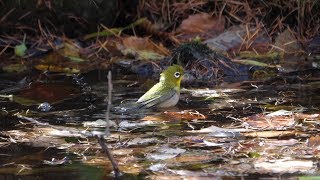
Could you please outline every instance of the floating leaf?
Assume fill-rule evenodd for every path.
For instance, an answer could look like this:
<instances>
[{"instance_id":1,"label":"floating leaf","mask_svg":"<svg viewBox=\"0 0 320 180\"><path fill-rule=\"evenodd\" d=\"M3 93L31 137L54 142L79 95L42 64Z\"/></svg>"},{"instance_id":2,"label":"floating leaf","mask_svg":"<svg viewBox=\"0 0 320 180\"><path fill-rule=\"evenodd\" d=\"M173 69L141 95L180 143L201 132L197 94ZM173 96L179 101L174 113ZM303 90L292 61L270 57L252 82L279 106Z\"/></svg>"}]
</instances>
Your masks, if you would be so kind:
<instances>
[{"instance_id":1,"label":"floating leaf","mask_svg":"<svg viewBox=\"0 0 320 180\"><path fill-rule=\"evenodd\" d=\"M206 146L213 147L226 145L223 143L218 143L212 142L205 140L203 142Z\"/></svg>"},{"instance_id":2,"label":"floating leaf","mask_svg":"<svg viewBox=\"0 0 320 180\"><path fill-rule=\"evenodd\" d=\"M193 131L193 132L204 133L221 132L229 132L233 133L244 132L252 131L253 130L243 129L233 129L223 128L212 125L212 126L205 128L202 129L197 131Z\"/></svg>"},{"instance_id":3,"label":"floating leaf","mask_svg":"<svg viewBox=\"0 0 320 180\"><path fill-rule=\"evenodd\" d=\"M156 171L154 172L158 171L161 171L165 169L166 169L166 164L163 164L159 163L157 164L151 165L148 169L152 171Z\"/></svg>"},{"instance_id":4,"label":"floating leaf","mask_svg":"<svg viewBox=\"0 0 320 180\"><path fill-rule=\"evenodd\" d=\"M277 140L269 139L265 141L265 144L271 146L281 146L279 147L284 146L293 146L299 143L300 141L295 139L281 140Z\"/></svg>"},{"instance_id":5,"label":"floating leaf","mask_svg":"<svg viewBox=\"0 0 320 180\"><path fill-rule=\"evenodd\" d=\"M182 91L190 93L192 96L197 97L221 97L221 93L220 93L216 90L210 89L206 88L208 89L182 89Z\"/></svg>"},{"instance_id":6,"label":"floating leaf","mask_svg":"<svg viewBox=\"0 0 320 180\"><path fill-rule=\"evenodd\" d=\"M282 159L278 159L268 162L255 162L253 167L261 173L311 173L315 171L317 169L316 168L313 161L307 160L293 160Z\"/></svg>"},{"instance_id":7,"label":"floating leaf","mask_svg":"<svg viewBox=\"0 0 320 180\"><path fill-rule=\"evenodd\" d=\"M106 120L99 119L95 121L93 121L83 122L84 127L106 127L108 123L107 124ZM111 127L117 127L116 123L113 121L111 121L109 122Z\"/></svg>"},{"instance_id":8,"label":"floating leaf","mask_svg":"<svg viewBox=\"0 0 320 180\"><path fill-rule=\"evenodd\" d=\"M152 144L158 142L158 139L156 138L142 138L138 137L134 139L129 141L128 143L127 141L127 145L130 146L139 145L143 145Z\"/></svg>"},{"instance_id":9,"label":"floating leaf","mask_svg":"<svg viewBox=\"0 0 320 180\"><path fill-rule=\"evenodd\" d=\"M292 137L302 134L300 135L305 136L305 134L299 133L295 131L278 131L274 130L276 131L264 131L248 132L242 134L246 137L254 138L252 137L267 138L271 138L288 137Z\"/></svg>"},{"instance_id":10,"label":"floating leaf","mask_svg":"<svg viewBox=\"0 0 320 180\"><path fill-rule=\"evenodd\" d=\"M156 124L155 122L151 121L135 122L126 121L122 121L119 123L119 127L125 129L131 129L138 128L146 126L148 126Z\"/></svg>"},{"instance_id":11,"label":"floating leaf","mask_svg":"<svg viewBox=\"0 0 320 180\"><path fill-rule=\"evenodd\" d=\"M42 162L45 164L53 166L59 165L66 164L70 161L69 160L67 157L63 157L65 158L59 160L59 159L52 158L51 161L45 160Z\"/></svg>"},{"instance_id":12,"label":"floating leaf","mask_svg":"<svg viewBox=\"0 0 320 180\"><path fill-rule=\"evenodd\" d=\"M172 111L165 111L164 114L168 115L169 119L176 119L189 120L200 119L204 119L208 118L206 116L202 114L197 111L191 110L186 110L178 112Z\"/></svg>"},{"instance_id":13,"label":"floating leaf","mask_svg":"<svg viewBox=\"0 0 320 180\"><path fill-rule=\"evenodd\" d=\"M260 128L267 129L265 128L272 129L282 129L290 127L294 125L296 121L294 117L290 116L284 116L280 115L276 116L277 115L270 116L263 114L256 114L251 116L242 118L241 120L243 121L245 125L250 127L253 128Z\"/></svg>"},{"instance_id":14,"label":"floating leaf","mask_svg":"<svg viewBox=\"0 0 320 180\"><path fill-rule=\"evenodd\" d=\"M185 149L177 148L171 148L165 145L166 146L163 146L158 149L157 148L157 152L148 154L147 157L147 158L157 160L163 160L173 158L187 151Z\"/></svg>"},{"instance_id":15,"label":"floating leaf","mask_svg":"<svg viewBox=\"0 0 320 180\"><path fill-rule=\"evenodd\" d=\"M293 112L291 111L283 110L279 110L274 112L273 112L266 115L266 117L270 117L283 116L289 116L293 115Z\"/></svg>"}]
</instances>

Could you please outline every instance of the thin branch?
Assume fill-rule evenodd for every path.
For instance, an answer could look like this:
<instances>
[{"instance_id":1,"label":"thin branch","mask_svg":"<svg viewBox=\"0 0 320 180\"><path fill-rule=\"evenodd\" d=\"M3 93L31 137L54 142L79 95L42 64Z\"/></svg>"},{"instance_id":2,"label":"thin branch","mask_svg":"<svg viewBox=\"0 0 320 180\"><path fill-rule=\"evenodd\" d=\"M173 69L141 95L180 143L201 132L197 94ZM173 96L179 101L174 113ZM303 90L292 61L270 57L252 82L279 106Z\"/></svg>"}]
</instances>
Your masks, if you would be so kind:
<instances>
[{"instance_id":1,"label":"thin branch","mask_svg":"<svg viewBox=\"0 0 320 180\"><path fill-rule=\"evenodd\" d=\"M106 155L110 161L113 167L115 178L121 177L120 176L121 174L117 163L114 158L111 151L109 149L106 145L106 144L105 140L103 136L96 136L96 137L98 141L98 142Z\"/></svg>"},{"instance_id":2,"label":"thin branch","mask_svg":"<svg viewBox=\"0 0 320 180\"><path fill-rule=\"evenodd\" d=\"M108 99L107 110L105 116L105 120L107 125L105 131L105 135L108 136L110 135L110 122L109 117L110 111L112 104L112 91L113 87L112 80L112 75L110 70L108 73Z\"/></svg>"},{"instance_id":3,"label":"thin branch","mask_svg":"<svg viewBox=\"0 0 320 180\"><path fill-rule=\"evenodd\" d=\"M116 178L117 178L121 175L120 172L118 165L113 156L111 151L107 146L104 137L104 135L109 136L110 134L110 122L109 118L110 114L110 110L112 105L112 91L113 87L112 82L112 75L110 70L108 73L108 99L107 110L105 116L106 125L105 132L103 135L97 135L95 136L99 143L101 147L110 161L113 167L114 173Z\"/></svg>"}]
</instances>

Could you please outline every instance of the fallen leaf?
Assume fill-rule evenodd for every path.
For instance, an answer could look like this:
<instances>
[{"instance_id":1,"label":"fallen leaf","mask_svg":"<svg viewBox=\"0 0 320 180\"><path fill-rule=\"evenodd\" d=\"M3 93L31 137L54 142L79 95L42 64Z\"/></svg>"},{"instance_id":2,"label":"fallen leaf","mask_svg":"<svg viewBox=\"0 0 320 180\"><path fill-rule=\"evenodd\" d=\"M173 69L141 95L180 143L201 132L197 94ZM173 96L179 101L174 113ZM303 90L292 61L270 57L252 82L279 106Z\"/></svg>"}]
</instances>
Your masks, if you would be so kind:
<instances>
[{"instance_id":1,"label":"fallen leaf","mask_svg":"<svg viewBox=\"0 0 320 180\"><path fill-rule=\"evenodd\" d=\"M206 146L213 147L226 145L223 143L218 143L212 142L205 140L203 140L203 142Z\"/></svg>"},{"instance_id":2,"label":"fallen leaf","mask_svg":"<svg viewBox=\"0 0 320 180\"><path fill-rule=\"evenodd\" d=\"M35 65L35 69L42 71L58 72L69 73L67 74L79 73L80 71L80 70L75 68L62 66L55 65L41 64L37 64L39 65Z\"/></svg>"},{"instance_id":3,"label":"fallen leaf","mask_svg":"<svg viewBox=\"0 0 320 180\"><path fill-rule=\"evenodd\" d=\"M300 133L295 131L258 131L254 132L247 132L242 134L246 137L255 138L253 137L266 138L277 138L290 137L294 137L300 134L302 135L304 135Z\"/></svg>"},{"instance_id":4,"label":"fallen leaf","mask_svg":"<svg viewBox=\"0 0 320 180\"><path fill-rule=\"evenodd\" d=\"M122 39L123 45L124 46L118 45L118 49L125 55L129 56L133 56L137 59L144 60L158 60L163 58L166 56L170 55L170 51L161 44L157 44L153 42L148 38L147 37L143 38L137 37L128 37Z\"/></svg>"},{"instance_id":5,"label":"fallen leaf","mask_svg":"<svg viewBox=\"0 0 320 180\"><path fill-rule=\"evenodd\" d=\"M106 120L103 119L99 119L95 121L87 121L82 123L84 127L106 127L108 123L107 124ZM110 127L117 127L116 123L113 121L108 122L110 123Z\"/></svg>"},{"instance_id":6,"label":"fallen leaf","mask_svg":"<svg viewBox=\"0 0 320 180\"><path fill-rule=\"evenodd\" d=\"M234 133L245 132L249 132L253 130L245 129L234 129L222 128L212 125L212 126L205 128L203 128L197 131L190 131L192 132L205 133L220 132L230 132Z\"/></svg>"},{"instance_id":7,"label":"fallen leaf","mask_svg":"<svg viewBox=\"0 0 320 180\"><path fill-rule=\"evenodd\" d=\"M161 171L165 169L166 169L166 164L156 163L158 164L151 165L148 169L152 171Z\"/></svg>"},{"instance_id":8,"label":"fallen leaf","mask_svg":"<svg viewBox=\"0 0 320 180\"><path fill-rule=\"evenodd\" d=\"M152 121L148 121L136 122L125 121L121 121L118 126L123 129L131 129L143 127L153 125L157 124L156 123Z\"/></svg>"},{"instance_id":9,"label":"fallen leaf","mask_svg":"<svg viewBox=\"0 0 320 180\"><path fill-rule=\"evenodd\" d=\"M298 142L299 144L299 140L293 139L283 140L279 140L269 139L265 141L265 144L271 146L292 146L297 144Z\"/></svg>"},{"instance_id":10,"label":"fallen leaf","mask_svg":"<svg viewBox=\"0 0 320 180\"><path fill-rule=\"evenodd\" d=\"M156 150L156 152L148 154L147 157L148 159L159 160L163 160L173 158L187 151L185 149L177 148L171 148L166 145L164 145Z\"/></svg>"},{"instance_id":11,"label":"fallen leaf","mask_svg":"<svg viewBox=\"0 0 320 180\"><path fill-rule=\"evenodd\" d=\"M200 119L204 119L208 118L206 116L202 114L197 111L191 110L186 110L178 112L172 111L173 112L167 111L166 111L163 113L169 116L169 119L176 119L189 120Z\"/></svg>"},{"instance_id":12,"label":"fallen leaf","mask_svg":"<svg viewBox=\"0 0 320 180\"><path fill-rule=\"evenodd\" d=\"M245 126L252 128L265 129L279 129L277 130L284 129L290 127L292 127L295 123L296 121L294 117L292 116L270 116L263 114L256 114L251 116L242 118L241 119Z\"/></svg>"},{"instance_id":13,"label":"fallen leaf","mask_svg":"<svg viewBox=\"0 0 320 180\"><path fill-rule=\"evenodd\" d=\"M314 172L316 169L316 168L313 161L307 160L290 160L282 159L278 159L268 162L260 162L258 161L254 163L254 168L258 170L260 174L261 173L309 173L309 174Z\"/></svg>"},{"instance_id":14,"label":"fallen leaf","mask_svg":"<svg viewBox=\"0 0 320 180\"><path fill-rule=\"evenodd\" d=\"M186 164L194 163L192 164L196 163L200 163L206 161L211 161L213 157L212 155L208 154L198 155L200 154L183 154L185 155L181 155L176 157L172 159L169 159L165 161L166 163L167 161L168 165L174 163L188 163Z\"/></svg>"},{"instance_id":15,"label":"fallen leaf","mask_svg":"<svg viewBox=\"0 0 320 180\"><path fill-rule=\"evenodd\" d=\"M55 166L69 163L69 159L67 157L63 157L65 158L59 160L59 159L52 158L51 161L45 160L44 159L43 163L48 165Z\"/></svg>"},{"instance_id":16,"label":"fallen leaf","mask_svg":"<svg viewBox=\"0 0 320 180\"><path fill-rule=\"evenodd\" d=\"M316 136L311 136L307 141L307 145L310 147L319 147L320 145L320 136L318 135Z\"/></svg>"},{"instance_id":17,"label":"fallen leaf","mask_svg":"<svg viewBox=\"0 0 320 180\"><path fill-rule=\"evenodd\" d=\"M204 39L211 38L220 33L224 31L225 23L225 18L223 17L214 17L210 15L207 13L198 13L200 14L191 15L186 19L182 21L181 25L179 27L176 32L178 40L187 41L196 37L201 37Z\"/></svg>"},{"instance_id":18,"label":"fallen leaf","mask_svg":"<svg viewBox=\"0 0 320 180\"><path fill-rule=\"evenodd\" d=\"M128 142L127 143L128 147L129 146L144 145L153 144L158 142L158 139L156 138L142 138L139 137L135 138L131 140Z\"/></svg>"}]
</instances>

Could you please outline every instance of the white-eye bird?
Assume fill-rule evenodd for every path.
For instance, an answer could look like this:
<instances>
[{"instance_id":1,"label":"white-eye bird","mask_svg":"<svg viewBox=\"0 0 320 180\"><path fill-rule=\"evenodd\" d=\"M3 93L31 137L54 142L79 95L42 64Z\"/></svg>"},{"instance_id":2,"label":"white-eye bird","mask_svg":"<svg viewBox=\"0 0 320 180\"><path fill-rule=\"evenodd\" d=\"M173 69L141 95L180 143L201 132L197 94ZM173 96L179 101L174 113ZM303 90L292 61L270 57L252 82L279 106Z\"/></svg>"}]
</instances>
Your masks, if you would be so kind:
<instances>
[{"instance_id":1,"label":"white-eye bird","mask_svg":"<svg viewBox=\"0 0 320 180\"><path fill-rule=\"evenodd\" d=\"M163 71L160 75L160 79L158 83L156 84L142 96L138 99L137 103L139 108L147 108L156 107L165 108L174 106L178 103L180 95L180 85L184 71L182 67L178 65L172 65Z\"/></svg>"}]
</instances>

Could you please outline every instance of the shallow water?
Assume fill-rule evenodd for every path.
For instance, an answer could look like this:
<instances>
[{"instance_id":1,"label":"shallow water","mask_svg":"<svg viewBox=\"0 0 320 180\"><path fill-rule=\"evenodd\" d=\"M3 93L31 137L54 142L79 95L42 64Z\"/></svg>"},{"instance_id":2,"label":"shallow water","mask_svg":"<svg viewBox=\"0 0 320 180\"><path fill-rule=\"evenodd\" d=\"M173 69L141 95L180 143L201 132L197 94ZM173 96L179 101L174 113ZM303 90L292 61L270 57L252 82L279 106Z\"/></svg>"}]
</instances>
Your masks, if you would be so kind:
<instances>
[{"instance_id":1,"label":"shallow water","mask_svg":"<svg viewBox=\"0 0 320 180\"><path fill-rule=\"evenodd\" d=\"M317 140L319 124L319 108L320 100L318 92L320 87L318 79L295 83L274 82L269 84L265 84L257 82L248 82L208 88L191 88L189 84L184 84L179 104L175 108L163 109L153 109L144 111L122 112L118 108L128 106L138 99L149 86L144 79L133 76L120 77L114 74L113 86L113 106L110 116L113 126L107 141L123 174L123 178L147 178L154 179L181 178L185 177L194 178L247 179L262 177L268 178L295 177L306 175L318 175L319 145ZM47 112L41 112L36 105L22 105L18 102L13 102L6 98L1 98L1 110L0 173L0 179L13 179L17 178L30 179L104 179L113 177L111 164L101 151L100 147L95 138L86 137L79 131L105 131L103 122L106 110L107 85L106 81L99 81L96 75L86 76L86 81L92 90L75 92L72 96L63 97L51 102L52 109ZM14 115L16 113L33 118L40 122L48 123L52 126L41 125L29 122ZM265 116L270 113L286 109L291 115L281 114L277 116ZM294 168L272 168L272 163L285 167L291 164ZM50 83L50 90L60 87ZM77 89L76 85L71 83L67 85ZM230 133L227 129L237 129ZM46 102L40 98L38 102Z\"/></svg>"}]
</instances>

